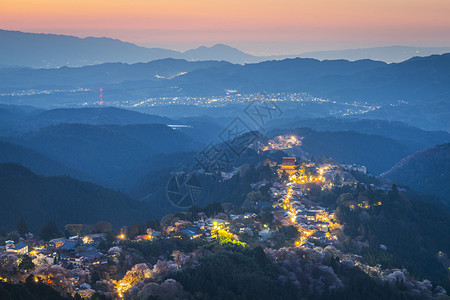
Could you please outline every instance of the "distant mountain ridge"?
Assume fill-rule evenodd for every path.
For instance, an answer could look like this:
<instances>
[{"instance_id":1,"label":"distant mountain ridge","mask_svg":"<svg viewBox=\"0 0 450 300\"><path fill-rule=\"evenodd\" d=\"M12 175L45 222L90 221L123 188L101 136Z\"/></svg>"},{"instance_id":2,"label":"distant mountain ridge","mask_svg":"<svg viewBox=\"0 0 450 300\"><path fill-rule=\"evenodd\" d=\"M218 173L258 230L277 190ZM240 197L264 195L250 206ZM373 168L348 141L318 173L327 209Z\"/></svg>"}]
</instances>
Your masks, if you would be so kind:
<instances>
[{"instance_id":1,"label":"distant mountain ridge","mask_svg":"<svg viewBox=\"0 0 450 300\"><path fill-rule=\"evenodd\" d=\"M51 107L64 105L69 106L98 103L100 99L100 88L103 92L101 100L107 103L117 103L118 99L131 99L137 106L139 101L149 101L145 106L153 100L168 97L209 97L226 96L231 89L238 94L254 94L263 91L270 93L304 93L318 98L331 100L343 105L350 105L354 102L375 106L363 113L365 118L399 120L418 127L434 130L445 130L450 132L450 104L448 100L450 96L450 53L425 57L416 57L400 63L387 63L369 60L350 61L344 60L330 60L320 61L315 59L299 58L240 65L227 62L210 61L192 62L176 59L167 59L129 65L120 63L74 68L65 67L57 69L0 69L0 88L4 91L0 96L0 102L14 104L18 103Z\"/></svg>"},{"instance_id":2,"label":"distant mountain ridge","mask_svg":"<svg viewBox=\"0 0 450 300\"><path fill-rule=\"evenodd\" d=\"M450 205L450 142L425 149L414 153L405 158L400 161L388 171L382 174L382 176L390 179L400 184L406 185L423 193L432 194L439 197Z\"/></svg>"},{"instance_id":3,"label":"distant mountain ridge","mask_svg":"<svg viewBox=\"0 0 450 300\"><path fill-rule=\"evenodd\" d=\"M29 112L25 111L18 106L4 105L0 107L0 120L3 123L4 131L0 132L0 136L7 136L18 132L33 131L49 126L63 124L75 124L104 125L119 125L142 124L177 124L177 121L171 119L166 117L142 113L134 111L112 107L95 107L73 108L60 108L48 110L41 110L29 108Z\"/></svg>"},{"instance_id":4,"label":"distant mountain ridge","mask_svg":"<svg viewBox=\"0 0 450 300\"><path fill-rule=\"evenodd\" d=\"M81 86L90 88L97 87L105 87L103 98L136 95L139 91L146 92L141 96L200 96L225 95L227 90L234 89L241 93L253 93L263 90L267 92L306 92L313 95L320 93L325 97L343 99L349 101L353 99L363 99L372 104L397 102L402 99L409 102L424 101L434 97L434 101L450 93L448 69L450 65L450 53L421 58L417 57L401 63L388 64L370 60L361 60L352 62L344 60L322 61L312 59L300 58L241 65L215 61L189 62L182 60L166 59L143 64L106 64L77 68L66 68L38 70L30 69L0 69L0 86L6 90L29 89L54 89L58 88L75 89ZM95 93L98 100L99 90L85 93ZM46 99L53 96L45 94Z\"/></svg>"},{"instance_id":5,"label":"distant mountain ridge","mask_svg":"<svg viewBox=\"0 0 450 300\"><path fill-rule=\"evenodd\" d=\"M36 115L31 116L24 118L17 126L26 129L32 129L39 128L66 123L80 123L94 125L109 125L113 124L118 125L141 124L170 124L177 123L169 118L127 110L111 107L100 107L98 108L88 107L86 108L56 109L45 111Z\"/></svg>"},{"instance_id":6,"label":"distant mountain ridge","mask_svg":"<svg viewBox=\"0 0 450 300\"><path fill-rule=\"evenodd\" d=\"M39 68L52 68L64 66L70 66L75 67L112 62L134 63L151 61L166 58L172 58L192 60L224 60L236 63L240 63L262 61L263 59L243 52L234 48L220 44L209 47L204 46L184 52L159 48L148 48L121 41L117 39L92 37L80 38L74 36L37 33L28 33L17 31L0 30L0 40L2 44L0 51L0 66L5 67L21 66Z\"/></svg>"},{"instance_id":7,"label":"distant mountain ridge","mask_svg":"<svg viewBox=\"0 0 450 300\"><path fill-rule=\"evenodd\" d=\"M307 127L319 131L354 131L367 134L372 134L386 137L398 141L412 150L416 151L439 144L450 142L450 133L442 131L425 131L398 121L390 121L374 119L338 118L333 118L304 119L298 118L274 120L268 125L272 128L288 128Z\"/></svg>"},{"instance_id":8,"label":"distant mountain ridge","mask_svg":"<svg viewBox=\"0 0 450 300\"><path fill-rule=\"evenodd\" d=\"M0 163L18 163L28 168L33 172L40 175L49 176L55 176L68 175L81 180L93 180L89 176L81 171L69 167L59 162L32 149L25 147L5 142L0 141Z\"/></svg>"},{"instance_id":9,"label":"distant mountain ridge","mask_svg":"<svg viewBox=\"0 0 450 300\"><path fill-rule=\"evenodd\" d=\"M3 45L0 49L0 64L14 65L34 67L42 67L79 66L97 64L107 62L120 62L120 61L132 63L147 61L180 55L178 51L156 48L151 49L137 46L136 45L109 38L92 38L94 37L81 38L64 35L28 33L17 31L0 30L0 39Z\"/></svg>"},{"instance_id":10,"label":"distant mountain ridge","mask_svg":"<svg viewBox=\"0 0 450 300\"><path fill-rule=\"evenodd\" d=\"M151 207L148 203L139 202L119 192L113 191L88 182L83 182L66 176L52 177L37 176L28 169L18 164L6 163L0 163L0 207L0 226L4 226L8 230L13 230L13 227L21 217L25 219L31 231L37 232L44 223L51 220L55 221L61 228L69 223L94 224L100 220L109 221L116 227L137 222L144 222L157 216L158 207Z\"/></svg>"},{"instance_id":11,"label":"distant mountain ridge","mask_svg":"<svg viewBox=\"0 0 450 300\"><path fill-rule=\"evenodd\" d=\"M231 66L229 62L209 61L190 62L180 59L166 58L149 62L129 64L123 63L106 63L97 65L78 67L65 67L50 69L40 69L20 68L0 69L0 88L7 90L13 90L20 88L52 89L57 88L97 87L103 84L117 84L125 82L157 81L158 82L173 78L198 69L209 68L219 68Z\"/></svg>"},{"instance_id":12,"label":"distant mountain ridge","mask_svg":"<svg viewBox=\"0 0 450 300\"><path fill-rule=\"evenodd\" d=\"M387 46L383 47L378 47L354 49L334 50L318 51L304 52L299 55L301 57L315 58L321 60L328 59L326 60L344 59L354 61L364 59L369 59L387 62L401 62L416 56L428 56L436 54L442 54L450 52L450 47L423 47L401 46Z\"/></svg>"},{"instance_id":13,"label":"distant mountain ridge","mask_svg":"<svg viewBox=\"0 0 450 300\"><path fill-rule=\"evenodd\" d=\"M160 59L169 58L192 60L222 60L240 64L299 57L321 59L339 59L356 60L365 59L380 60L388 62L400 62L417 55L426 56L450 52L450 47L413 47L401 46L379 47L370 48L307 52L288 55L279 55L257 56L249 54L227 45L217 44L210 47L203 46L183 52L160 48L148 48L111 38L99 37L92 37L80 38L73 36L57 34L30 33L0 29L0 41L3 45L0 49L0 68L22 67L45 68L53 68L65 66L77 67L112 62L134 63L151 61Z\"/></svg>"},{"instance_id":14,"label":"distant mountain ridge","mask_svg":"<svg viewBox=\"0 0 450 300\"><path fill-rule=\"evenodd\" d=\"M248 54L241 51L235 48L222 44L217 44L211 47L202 46L195 49L185 51L181 57L187 60L223 60L231 62L239 62L243 63L258 62L265 59L263 57L259 57Z\"/></svg>"},{"instance_id":15,"label":"distant mountain ridge","mask_svg":"<svg viewBox=\"0 0 450 300\"><path fill-rule=\"evenodd\" d=\"M170 153L199 150L202 145L197 143L182 132L171 128L163 124L101 125L95 125L75 123L67 124L62 123L15 135L1 138L4 142L17 145L31 149L53 159L70 168L79 170L93 178L95 182L108 186L118 187L121 183L120 179L124 171L141 165L143 161L156 154L163 153ZM16 160L10 161L22 162Z\"/></svg>"}]
</instances>

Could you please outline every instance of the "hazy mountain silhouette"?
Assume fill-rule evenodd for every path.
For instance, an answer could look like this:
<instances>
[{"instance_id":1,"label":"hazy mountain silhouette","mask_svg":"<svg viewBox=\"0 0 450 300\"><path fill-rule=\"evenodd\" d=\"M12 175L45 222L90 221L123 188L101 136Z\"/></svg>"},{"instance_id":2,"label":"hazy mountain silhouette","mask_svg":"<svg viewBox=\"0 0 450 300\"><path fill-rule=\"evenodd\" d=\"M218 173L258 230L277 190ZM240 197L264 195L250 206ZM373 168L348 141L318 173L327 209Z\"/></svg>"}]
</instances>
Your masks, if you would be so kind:
<instances>
[{"instance_id":1,"label":"hazy mountain silhouette","mask_svg":"<svg viewBox=\"0 0 450 300\"><path fill-rule=\"evenodd\" d=\"M0 51L0 68L20 67L51 68L66 66L79 66L92 65L110 62L134 63L145 62L166 58L177 58L189 60L224 60L238 64L260 62L267 60L301 57L322 59L345 59L352 60L367 59L380 60L388 62L399 62L415 56L425 56L450 52L450 47L418 47L396 46L380 47L360 49L353 49L296 53L288 55L255 56L226 45L219 44L209 47L203 46L183 52L168 49L143 47L116 39L92 37L80 38L74 36L37 33L27 33L18 31L0 30L0 40L2 44Z\"/></svg>"},{"instance_id":2,"label":"hazy mountain silhouette","mask_svg":"<svg viewBox=\"0 0 450 300\"><path fill-rule=\"evenodd\" d=\"M189 50L183 53L182 57L187 60L223 60L231 62L236 62L240 63L247 62L259 62L264 58L254 56L243 52L235 48L222 44L217 44L210 47L202 46L195 49Z\"/></svg>"},{"instance_id":3,"label":"hazy mountain silhouette","mask_svg":"<svg viewBox=\"0 0 450 300\"><path fill-rule=\"evenodd\" d=\"M450 53L425 57L416 57L400 63L387 63L369 60L361 60L352 62L345 60L320 60L299 58L242 65L216 61L190 62L184 60L166 59L143 64L106 64L78 68L40 69L0 69L0 88L10 93L0 95L0 102L29 104L47 107L58 104L77 105L87 102L92 103L99 100L99 89L103 88L103 100L115 102L119 99L131 99L135 101L152 97L223 96L231 89L243 94L265 91L269 93L286 93L293 92L308 93L313 96L336 101L341 104L357 102L366 102L370 105L381 106L375 110L366 112L364 118L400 120L422 128L444 130L450 131L450 104L447 100L450 96ZM24 90L41 91L28 96L14 94ZM182 107L183 115L188 116L186 107Z\"/></svg>"},{"instance_id":4,"label":"hazy mountain silhouette","mask_svg":"<svg viewBox=\"0 0 450 300\"><path fill-rule=\"evenodd\" d=\"M381 175L396 182L410 187L423 193L435 195L450 204L450 143L439 145L416 152L398 162L397 164L388 171Z\"/></svg>"},{"instance_id":5,"label":"hazy mountain silhouette","mask_svg":"<svg viewBox=\"0 0 450 300\"><path fill-rule=\"evenodd\" d=\"M386 46L384 47L363 48L355 49L332 50L324 51L320 51L304 52L298 55L300 57L309 58L313 58L321 60L327 60L344 59L354 61L354 60L369 59L390 62L401 62L416 56L429 56L435 54L442 54L450 52L450 47L421 47L399 46Z\"/></svg>"},{"instance_id":6,"label":"hazy mountain silhouette","mask_svg":"<svg viewBox=\"0 0 450 300\"><path fill-rule=\"evenodd\" d=\"M32 149L25 147L5 142L0 141L0 163L18 163L28 168L36 174L48 176L67 175L83 180L92 180L94 179L81 171L71 168L55 160Z\"/></svg>"},{"instance_id":7,"label":"hazy mountain silhouette","mask_svg":"<svg viewBox=\"0 0 450 300\"><path fill-rule=\"evenodd\" d=\"M402 122L397 121L377 120L349 118L324 118L310 119L293 118L287 119L274 120L269 124L270 128L284 128L307 127L319 131L354 131L367 134L372 134L386 137L397 141L412 150L416 151L439 144L450 142L450 133L442 131L426 131L406 124Z\"/></svg>"},{"instance_id":8,"label":"hazy mountain silhouette","mask_svg":"<svg viewBox=\"0 0 450 300\"><path fill-rule=\"evenodd\" d=\"M158 207L153 207L145 203L134 200L124 194L87 182L83 182L66 176L52 177L46 177L37 175L21 165L12 163L0 164L0 207L0 226L4 226L8 230L13 230L13 226L21 218L25 219L31 231L38 232L41 226L49 220L55 221L61 228L66 224L71 223L94 224L100 220L108 221L117 227L126 224L130 225L135 222L144 222L157 216Z\"/></svg>"},{"instance_id":9,"label":"hazy mountain silhouette","mask_svg":"<svg viewBox=\"0 0 450 300\"><path fill-rule=\"evenodd\" d=\"M40 68L51 68L65 66L81 66L112 62L134 63L151 61L164 58L184 58L188 60L225 60L236 63L260 61L264 59L250 55L231 47L223 45L217 45L210 47L201 47L184 52L159 48L148 48L115 39L91 37L81 38L66 35L46 34L28 33L17 31L0 30L0 40L2 44L0 51L0 67L22 66Z\"/></svg>"},{"instance_id":10,"label":"hazy mountain silhouette","mask_svg":"<svg viewBox=\"0 0 450 300\"><path fill-rule=\"evenodd\" d=\"M16 127L22 130L31 130L49 126L52 125L58 125L64 123L80 123L94 125L109 125L114 124L118 125L139 124L174 124L176 122L168 118L154 115L146 114L128 110L111 107L106 107L94 108L90 107L88 108L73 108L55 109L41 112L41 113L25 117L16 123Z\"/></svg>"},{"instance_id":11,"label":"hazy mountain silhouette","mask_svg":"<svg viewBox=\"0 0 450 300\"><path fill-rule=\"evenodd\" d=\"M170 79L185 73L204 68L215 68L228 66L231 63L213 61L189 62L185 60L168 58L168 59L157 60L146 63L127 64L123 63L107 63L98 65L75 68L64 67L55 69L38 69L20 68L0 69L0 87L7 89L20 88L70 88L98 86L104 84L116 84L124 82L141 81L161 81L166 79Z\"/></svg>"},{"instance_id":12,"label":"hazy mountain silhouette","mask_svg":"<svg viewBox=\"0 0 450 300\"><path fill-rule=\"evenodd\" d=\"M39 70L27 69L0 69L0 87L7 89L32 88L57 88L62 86L66 88L90 87L106 85L115 92L134 95L140 90L146 91L147 97L160 95L171 96L225 95L227 89L234 89L240 92L258 92L262 90L269 92L309 92L314 95L319 93L327 97L339 98L344 100L363 99L376 104L402 100L410 102L424 101L450 94L450 76L447 71L450 67L450 53L425 57L416 57L401 63L388 64L370 60L361 60L353 62L342 60L323 61L299 58L242 65L211 61L199 62L189 62L182 60L166 59L143 64L107 64L78 68L43 69ZM105 91L104 98L109 97Z\"/></svg>"},{"instance_id":13,"label":"hazy mountain silhouette","mask_svg":"<svg viewBox=\"0 0 450 300\"><path fill-rule=\"evenodd\" d=\"M225 89L235 89L241 92L256 92L263 89L267 92L287 92L291 91L304 92L309 92L313 94L322 94L326 97L338 98L350 101L354 99L362 99L375 103L389 103L393 101L404 100L411 102L423 102L432 98L450 93L450 76L448 70L450 66L450 53L447 54L413 58L404 62L388 64L369 60L362 60L353 62L342 60L321 61L313 59L288 59L280 61L271 61L253 64L228 66L220 68L210 68L198 69L187 74L173 79L170 85L175 84L185 90L197 90L197 93L211 93L211 87L214 87L214 93L224 93Z\"/></svg>"},{"instance_id":14,"label":"hazy mountain silhouette","mask_svg":"<svg viewBox=\"0 0 450 300\"><path fill-rule=\"evenodd\" d=\"M37 67L81 66L109 62L123 62L132 63L149 61L162 58L173 57L177 57L180 53L176 51L157 48L151 48L140 47L130 43L123 42L119 40L107 38L96 38L92 37L82 38L64 35L27 33L16 31L12 31L0 30L0 39L2 43L0 50L0 63L3 64Z\"/></svg>"},{"instance_id":15,"label":"hazy mountain silhouette","mask_svg":"<svg viewBox=\"0 0 450 300\"><path fill-rule=\"evenodd\" d=\"M96 182L100 182L106 185L115 186L114 180L118 178L122 171L139 165L150 156L159 153L169 153L199 150L201 146L183 133L162 124L140 124L123 126L115 125L62 124L42 128L36 131L23 133L3 139L5 141L30 148L51 158L71 168L78 169L97 179Z\"/></svg>"},{"instance_id":16,"label":"hazy mountain silhouette","mask_svg":"<svg viewBox=\"0 0 450 300\"><path fill-rule=\"evenodd\" d=\"M0 121L9 122L14 122L23 118L29 115L37 114L44 111L44 110L36 108L31 106L19 105L12 105L0 104Z\"/></svg>"}]
</instances>

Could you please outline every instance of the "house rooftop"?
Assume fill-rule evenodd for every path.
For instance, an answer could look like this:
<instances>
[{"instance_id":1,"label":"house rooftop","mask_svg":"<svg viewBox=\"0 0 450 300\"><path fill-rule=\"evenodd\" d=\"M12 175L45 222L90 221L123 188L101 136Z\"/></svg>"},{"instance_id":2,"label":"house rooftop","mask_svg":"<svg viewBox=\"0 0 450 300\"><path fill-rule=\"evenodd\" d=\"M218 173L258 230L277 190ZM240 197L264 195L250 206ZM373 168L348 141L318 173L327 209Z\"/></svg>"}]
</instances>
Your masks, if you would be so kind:
<instances>
[{"instance_id":1,"label":"house rooftop","mask_svg":"<svg viewBox=\"0 0 450 300\"><path fill-rule=\"evenodd\" d=\"M76 249L77 245L77 242L75 241L67 241L59 248L62 250L72 250Z\"/></svg>"},{"instance_id":2,"label":"house rooftop","mask_svg":"<svg viewBox=\"0 0 450 300\"><path fill-rule=\"evenodd\" d=\"M201 232L199 228L190 226L180 230L182 232L186 234L191 238L200 234L201 234Z\"/></svg>"},{"instance_id":3,"label":"house rooftop","mask_svg":"<svg viewBox=\"0 0 450 300\"><path fill-rule=\"evenodd\" d=\"M19 242L19 243L15 245L15 249L18 250L28 246L27 244L23 242Z\"/></svg>"},{"instance_id":4,"label":"house rooftop","mask_svg":"<svg viewBox=\"0 0 450 300\"><path fill-rule=\"evenodd\" d=\"M95 234L89 234L85 236L92 239L97 238L104 237L105 234L103 233L97 233Z\"/></svg>"},{"instance_id":5,"label":"house rooftop","mask_svg":"<svg viewBox=\"0 0 450 300\"><path fill-rule=\"evenodd\" d=\"M50 240L50 242L54 242L55 243L67 241L69 239L67 239L63 237L62 238L58 238Z\"/></svg>"},{"instance_id":6,"label":"house rooftop","mask_svg":"<svg viewBox=\"0 0 450 300\"><path fill-rule=\"evenodd\" d=\"M282 165L287 166L294 166L296 161L296 158L294 157L283 157Z\"/></svg>"}]
</instances>

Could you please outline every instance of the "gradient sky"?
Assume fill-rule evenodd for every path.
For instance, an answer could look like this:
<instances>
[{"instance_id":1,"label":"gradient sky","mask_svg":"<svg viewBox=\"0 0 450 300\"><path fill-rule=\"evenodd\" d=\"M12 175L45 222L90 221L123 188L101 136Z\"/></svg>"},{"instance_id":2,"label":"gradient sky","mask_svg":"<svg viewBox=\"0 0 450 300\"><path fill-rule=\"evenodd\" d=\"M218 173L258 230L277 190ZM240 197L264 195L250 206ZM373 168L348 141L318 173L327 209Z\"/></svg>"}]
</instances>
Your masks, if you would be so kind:
<instances>
[{"instance_id":1,"label":"gradient sky","mask_svg":"<svg viewBox=\"0 0 450 300\"><path fill-rule=\"evenodd\" d=\"M224 43L254 54L279 54L298 53L304 51L337 49L391 45L450 46L450 0L258 0L107 0L0 0L0 29L50 33L69 34L82 37L91 36L106 36L148 46L169 48L183 50L203 45L212 45L216 43Z\"/></svg>"}]
</instances>

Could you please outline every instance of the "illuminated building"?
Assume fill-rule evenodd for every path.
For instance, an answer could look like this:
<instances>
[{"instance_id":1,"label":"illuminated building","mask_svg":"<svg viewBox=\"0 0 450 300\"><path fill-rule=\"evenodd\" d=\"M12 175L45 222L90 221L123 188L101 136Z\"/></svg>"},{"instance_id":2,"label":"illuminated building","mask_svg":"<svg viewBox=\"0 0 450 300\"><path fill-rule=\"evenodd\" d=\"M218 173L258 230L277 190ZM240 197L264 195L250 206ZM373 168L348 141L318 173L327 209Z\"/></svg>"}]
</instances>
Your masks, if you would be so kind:
<instances>
[{"instance_id":1,"label":"illuminated building","mask_svg":"<svg viewBox=\"0 0 450 300\"><path fill-rule=\"evenodd\" d=\"M296 167L295 162L296 164L296 158L294 157L283 157L283 160L281 165L280 166L280 171L281 173L285 172L290 175L296 173Z\"/></svg>"}]
</instances>

